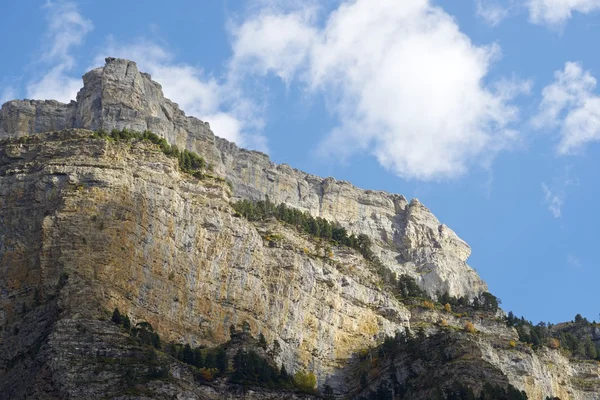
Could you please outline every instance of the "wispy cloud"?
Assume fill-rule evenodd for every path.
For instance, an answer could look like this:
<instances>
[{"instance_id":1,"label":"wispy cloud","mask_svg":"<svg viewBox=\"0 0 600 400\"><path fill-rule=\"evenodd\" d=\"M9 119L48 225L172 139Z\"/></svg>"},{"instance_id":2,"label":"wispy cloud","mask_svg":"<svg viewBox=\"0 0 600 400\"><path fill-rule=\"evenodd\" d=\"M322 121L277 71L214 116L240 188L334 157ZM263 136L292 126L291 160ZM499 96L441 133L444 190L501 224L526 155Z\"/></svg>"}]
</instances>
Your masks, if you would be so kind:
<instances>
[{"instance_id":1,"label":"wispy cloud","mask_svg":"<svg viewBox=\"0 0 600 400\"><path fill-rule=\"evenodd\" d=\"M75 64L72 52L74 48L82 44L86 35L94 28L91 21L83 17L79 12L75 3L67 1L47 1L44 6L48 23L44 46L46 50L42 52L40 63L48 68L38 79L31 81L27 86L26 90L28 98L45 99L54 99L65 102L75 99L77 92L81 86L81 80L74 78L69 75Z\"/></svg>"},{"instance_id":2,"label":"wispy cloud","mask_svg":"<svg viewBox=\"0 0 600 400\"><path fill-rule=\"evenodd\" d=\"M511 102L517 92L504 87L505 82L487 85L486 79L492 64L501 54L498 45L477 46L460 29L455 19L428 1L358 0L343 3L322 22L314 17L315 13L282 6L261 8L233 27L234 51L233 63L238 71L261 75L273 74L286 82L303 82L310 93L324 95L339 124L322 140L319 151L324 155L344 159L358 152L370 151L381 165L402 177L426 180L453 178L465 173L474 165L488 164L495 154L511 146L519 135L510 125L519 119L519 108ZM510 86L527 92L528 84L513 82Z\"/></svg>"},{"instance_id":3,"label":"wispy cloud","mask_svg":"<svg viewBox=\"0 0 600 400\"><path fill-rule=\"evenodd\" d=\"M563 70L555 71L555 81L542 90L542 99L537 115L532 119L533 126L539 129L558 130L560 137L560 141L556 149L559 155L574 154L592 142L600 141L600 97L594 93L597 84L596 80L589 71L584 71L581 63L567 62Z\"/></svg>"},{"instance_id":4,"label":"wispy cloud","mask_svg":"<svg viewBox=\"0 0 600 400\"><path fill-rule=\"evenodd\" d=\"M476 10L476 14L491 26L496 26L498 25L509 16L512 8L512 4L504 4L498 1L494 0L475 0Z\"/></svg>"},{"instance_id":5,"label":"wispy cloud","mask_svg":"<svg viewBox=\"0 0 600 400\"><path fill-rule=\"evenodd\" d=\"M544 183L542 183L542 189L544 193L544 203L548 208L549 212L555 217L553 218L558 218L562 217L562 208L564 201L564 194L558 194L554 192Z\"/></svg>"},{"instance_id":6,"label":"wispy cloud","mask_svg":"<svg viewBox=\"0 0 600 400\"><path fill-rule=\"evenodd\" d=\"M541 187L543 192L543 203L548 209L554 218L561 218L563 214L562 210L567 198L568 188L579 185L579 181L571 175L571 168L567 165L561 175L553 179L552 184L542 183Z\"/></svg>"},{"instance_id":7,"label":"wispy cloud","mask_svg":"<svg viewBox=\"0 0 600 400\"><path fill-rule=\"evenodd\" d=\"M581 269L582 267L582 263L579 257L578 257L571 254L567 256L566 263L569 268L574 269Z\"/></svg>"},{"instance_id":8,"label":"wispy cloud","mask_svg":"<svg viewBox=\"0 0 600 400\"><path fill-rule=\"evenodd\" d=\"M528 0L526 2L529 12L530 20L534 23L547 25L553 27L561 27L565 22L571 18L574 12L585 14L600 10L600 0Z\"/></svg>"}]
</instances>

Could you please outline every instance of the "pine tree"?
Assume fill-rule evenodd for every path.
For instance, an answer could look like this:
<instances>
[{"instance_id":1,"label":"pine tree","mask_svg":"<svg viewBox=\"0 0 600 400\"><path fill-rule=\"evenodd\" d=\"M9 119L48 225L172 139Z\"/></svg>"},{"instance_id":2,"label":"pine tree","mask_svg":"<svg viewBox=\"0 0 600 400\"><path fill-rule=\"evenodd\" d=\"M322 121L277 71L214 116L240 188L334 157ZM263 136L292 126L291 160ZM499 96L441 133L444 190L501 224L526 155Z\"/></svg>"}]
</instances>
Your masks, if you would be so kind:
<instances>
[{"instance_id":1,"label":"pine tree","mask_svg":"<svg viewBox=\"0 0 600 400\"><path fill-rule=\"evenodd\" d=\"M111 320L114 323L118 325L122 324L122 320L120 312L118 308L115 308L112 315Z\"/></svg>"},{"instance_id":2,"label":"pine tree","mask_svg":"<svg viewBox=\"0 0 600 400\"><path fill-rule=\"evenodd\" d=\"M194 354L189 344L186 343L183 349L183 362L192 365L194 364Z\"/></svg>"},{"instance_id":3,"label":"pine tree","mask_svg":"<svg viewBox=\"0 0 600 400\"><path fill-rule=\"evenodd\" d=\"M201 368L204 366L204 362L201 350L199 347L196 347L193 351L193 365L199 368Z\"/></svg>"},{"instance_id":4,"label":"pine tree","mask_svg":"<svg viewBox=\"0 0 600 400\"><path fill-rule=\"evenodd\" d=\"M267 349L267 343L265 337L262 332L259 334L259 338L258 342L259 346L265 350Z\"/></svg>"},{"instance_id":5,"label":"pine tree","mask_svg":"<svg viewBox=\"0 0 600 400\"><path fill-rule=\"evenodd\" d=\"M126 330L130 330L131 328L131 322L128 316L128 315L124 314L126 315L122 316L122 320L123 326Z\"/></svg>"},{"instance_id":6,"label":"pine tree","mask_svg":"<svg viewBox=\"0 0 600 400\"><path fill-rule=\"evenodd\" d=\"M228 364L227 354L223 348L219 348L216 355L215 361L215 365L218 370L222 373L223 373L227 370Z\"/></svg>"},{"instance_id":7,"label":"pine tree","mask_svg":"<svg viewBox=\"0 0 600 400\"><path fill-rule=\"evenodd\" d=\"M215 366L215 359L214 354L209 352L206 357L204 363L206 368L214 368Z\"/></svg>"}]
</instances>

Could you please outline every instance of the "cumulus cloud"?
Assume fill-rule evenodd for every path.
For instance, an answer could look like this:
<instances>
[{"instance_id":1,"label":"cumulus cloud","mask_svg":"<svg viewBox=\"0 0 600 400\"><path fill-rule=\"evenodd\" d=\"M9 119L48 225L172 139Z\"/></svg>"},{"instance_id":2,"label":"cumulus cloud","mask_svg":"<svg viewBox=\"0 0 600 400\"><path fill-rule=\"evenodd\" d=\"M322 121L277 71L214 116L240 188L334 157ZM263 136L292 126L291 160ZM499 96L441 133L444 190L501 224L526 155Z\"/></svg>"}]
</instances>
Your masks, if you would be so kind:
<instances>
[{"instance_id":1,"label":"cumulus cloud","mask_svg":"<svg viewBox=\"0 0 600 400\"><path fill-rule=\"evenodd\" d=\"M585 71L580 63L572 62L567 62L562 70L556 71L554 82L544 88L542 92L542 99L538 113L533 120L533 125L539 129L559 130L560 141L557 147L557 152L562 155L575 153L583 148L586 144L600 140L600 97L594 93L597 84L596 80L589 71Z\"/></svg>"},{"instance_id":2,"label":"cumulus cloud","mask_svg":"<svg viewBox=\"0 0 600 400\"><path fill-rule=\"evenodd\" d=\"M554 26L563 24L572 17L573 12L577 12L585 14L600 10L600 0L527 0L527 6L529 10L530 20L535 23L552 25Z\"/></svg>"},{"instance_id":3,"label":"cumulus cloud","mask_svg":"<svg viewBox=\"0 0 600 400\"><path fill-rule=\"evenodd\" d=\"M72 53L73 49L83 43L85 37L93 28L93 23L80 14L75 3L66 1L47 1L44 6L48 27L45 37L46 42L44 46L47 50L43 51L41 57L41 62L49 66L46 72L38 79L30 82L27 86L26 90L28 98L43 99L53 99L65 102L75 99L77 92L81 86L81 80L68 76L75 63Z\"/></svg>"},{"instance_id":4,"label":"cumulus cloud","mask_svg":"<svg viewBox=\"0 0 600 400\"><path fill-rule=\"evenodd\" d=\"M227 79L223 81L208 75L200 68L189 64L176 62L174 55L161 46L153 42L142 40L130 44L118 45L110 37L106 49L96 57L95 64L103 64L105 56L111 56L125 58L136 61L140 70L151 74L153 79L161 84L166 97L176 102L188 114L209 122L213 131L219 136L234 142L241 146L247 146L263 151L267 151L266 140L259 132L263 125L263 121L258 117L259 113L254 103L242 95L240 89Z\"/></svg>"},{"instance_id":5,"label":"cumulus cloud","mask_svg":"<svg viewBox=\"0 0 600 400\"><path fill-rule=\"evenodd\" d=\"M486 79L493 62L501 54L497 45L477 46L462 32L452 17L426 0L407 0L400 3L394 0L356 0L344 2L322 21L296 9L265 7L233 28L234 46L233 69L266 75L273 74L288 82L294 79L305 84L310 93L323 93L339 122L321 143L320 153L346 158L358 151L370 151L383 166L403 177L427 180L458 177L474 164L487 163L499 151L511 145L517 135L510 125L518 119L518 108L510 103L516 92L527 92L529 85L523 82L507 81L487 86Z\"/></svg>"}]
</instances>

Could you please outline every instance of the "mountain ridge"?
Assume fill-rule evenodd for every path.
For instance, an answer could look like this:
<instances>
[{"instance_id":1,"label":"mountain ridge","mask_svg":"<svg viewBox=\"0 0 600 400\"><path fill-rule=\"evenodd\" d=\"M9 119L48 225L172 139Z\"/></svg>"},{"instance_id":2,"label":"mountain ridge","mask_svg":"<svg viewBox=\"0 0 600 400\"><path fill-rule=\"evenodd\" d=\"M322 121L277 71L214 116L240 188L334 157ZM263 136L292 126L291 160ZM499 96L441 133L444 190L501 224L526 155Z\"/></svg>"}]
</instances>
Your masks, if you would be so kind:
<instances>
[{"instance_id":1,"label":"mountain ridge","mask_svg":"<svg viewBox=\"0 0 600 400\"><path fill-rule=\"evenodd\" d=\"M410 274L432 295L438 292L448 292L452 295L474 297L487 290L487 286L465 262L470 254L470 247L450 229L439 222L431 212L415 199L410 203L402 196L380 191L358 189L348 182L308 174L283 164L273 164L264 153L246 150L213 134L208 124L193 117L185 116L176 103L164 98L160 84L152 81L150 75L139 72L136 63L125 59L106 58L106 66L91 70L83 76L84 85L77 95L77 101L64 104L53 101L13 101L4 104L0 110L0 138L71 128L112 130L125 128L137 131L150 130L164 137L171 144L198 153L214 166L215 171L233 183L234 197L259 200L268 196L274 203L285 203L320 217L336 221L355 232L368 234L374 241L376 253L396 272Z\"/></svg>"}]
</instances>

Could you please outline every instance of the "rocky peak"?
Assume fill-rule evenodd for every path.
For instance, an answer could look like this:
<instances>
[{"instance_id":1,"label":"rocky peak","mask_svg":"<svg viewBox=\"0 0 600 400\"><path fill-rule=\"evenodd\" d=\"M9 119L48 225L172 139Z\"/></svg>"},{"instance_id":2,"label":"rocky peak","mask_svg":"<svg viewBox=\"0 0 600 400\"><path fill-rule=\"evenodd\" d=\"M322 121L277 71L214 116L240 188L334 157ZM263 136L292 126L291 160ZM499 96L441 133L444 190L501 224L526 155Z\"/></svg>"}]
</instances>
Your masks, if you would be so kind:
<instances>
[{"instance_id":1,"label":"rocky peak","mask_svg":"<svg viewBox=\"0 0 600 400\"><path fill-rule=\"evenodd\" d=\"M227 178L233 185L234 197L256 200L269 196L271 201L288 205L341 224L355 234L365 233L371 237L380 258L395 272L410 274L431 294L448 291L453 295L473 297L486 290L487 286L465 262L470 254L470 247L414 198L409 204L403 196L379 191L359 189L347 182L328 178L324 179L289 167L272 163L265 154L240 148L233 143L215 136L207 123L193 117L186 116L177 104L164 97L160 84L154 82L148 74L140 72L134 61L107 57L105 66L91 70L82 77L84 85L77 95L77 100L65 105L56 101L16 100L4 104L0 110L0 139L68 128L99 129L109 130L126 128L139 131L150 130L165 137L171 143L203 155L219 174Z\"/></svg>"}]
</instances>

